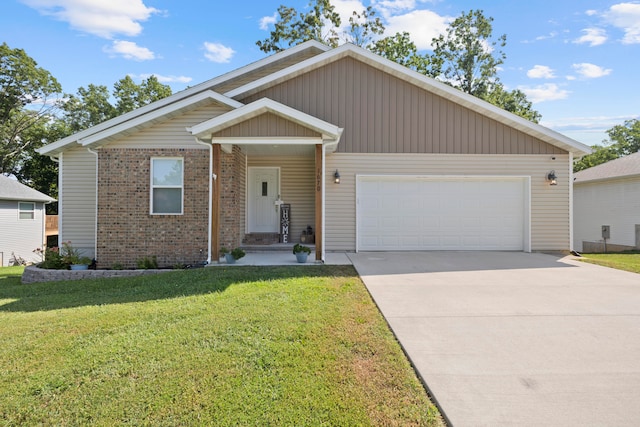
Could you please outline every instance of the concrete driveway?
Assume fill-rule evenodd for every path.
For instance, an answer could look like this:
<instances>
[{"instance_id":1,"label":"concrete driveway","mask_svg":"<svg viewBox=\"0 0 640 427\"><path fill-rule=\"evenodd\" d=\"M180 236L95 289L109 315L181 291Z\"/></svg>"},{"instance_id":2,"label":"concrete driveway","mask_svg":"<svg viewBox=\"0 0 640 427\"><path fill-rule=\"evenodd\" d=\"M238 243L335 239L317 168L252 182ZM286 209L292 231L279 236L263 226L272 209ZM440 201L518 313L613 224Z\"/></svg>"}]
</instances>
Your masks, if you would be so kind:
<instances>
[{"instance_id":1,"label":"concrete driveway","mask_svg":"<svg viewBox=\"0 0 640 427\"><path fill-rule=\"evenodd\" d=\"M621 426L640 425L640 275L587 264L567 258L514 252L422 252L418 253L356 253L349 256L377 304L449 422L455 426Z\"/></svg>"}]
</instances>

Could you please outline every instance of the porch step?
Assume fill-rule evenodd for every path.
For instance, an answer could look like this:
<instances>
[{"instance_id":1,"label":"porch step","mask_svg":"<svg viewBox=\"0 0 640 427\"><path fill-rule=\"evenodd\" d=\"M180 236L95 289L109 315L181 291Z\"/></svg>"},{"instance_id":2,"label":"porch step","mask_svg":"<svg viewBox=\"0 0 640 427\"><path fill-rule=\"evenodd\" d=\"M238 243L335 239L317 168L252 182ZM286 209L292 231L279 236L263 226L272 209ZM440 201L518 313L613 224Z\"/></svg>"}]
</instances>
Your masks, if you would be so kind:
<instances>
[{"instance_id":1,"label":"porch step","mask_svg":"<svg viewBox=\"0 0 640 427\"><path fill-rule=\"evenodd\" d=\"M242 241L242 245L266 245L277 244L279 241L279 233L250 233L245 235Z\"/></svg>"},{"instance_id":2,"label":"porch step","mask_svg":"<svg viewBox=\"0 0 640 427\"><path fill-rule=\"evenodd\" d=\"M257 245L243 244L241 247L244 251L249 252L292 252L294 243L274 243L276 244L264 245ZM315 251L315 244L304 244L307 246L313 251Z\"/></svg>"}]
</instances>

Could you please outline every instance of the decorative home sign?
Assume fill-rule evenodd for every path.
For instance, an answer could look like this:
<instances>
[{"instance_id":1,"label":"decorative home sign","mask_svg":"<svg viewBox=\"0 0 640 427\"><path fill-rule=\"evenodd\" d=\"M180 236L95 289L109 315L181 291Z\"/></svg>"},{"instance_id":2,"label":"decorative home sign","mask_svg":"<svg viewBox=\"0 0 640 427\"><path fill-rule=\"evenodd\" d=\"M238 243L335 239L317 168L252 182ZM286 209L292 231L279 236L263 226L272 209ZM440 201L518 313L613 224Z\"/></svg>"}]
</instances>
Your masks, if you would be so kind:
<instances>
[{"instance_id":1,"label":"decorative home sign","mask_svg":"<svg viewBox=\"0 0 640 427\"><path fill-rule=\"evenodd\" d=\"M290 221L290 204L280 204L280 243L289 243Z\"/></svg>"}]
</instances>

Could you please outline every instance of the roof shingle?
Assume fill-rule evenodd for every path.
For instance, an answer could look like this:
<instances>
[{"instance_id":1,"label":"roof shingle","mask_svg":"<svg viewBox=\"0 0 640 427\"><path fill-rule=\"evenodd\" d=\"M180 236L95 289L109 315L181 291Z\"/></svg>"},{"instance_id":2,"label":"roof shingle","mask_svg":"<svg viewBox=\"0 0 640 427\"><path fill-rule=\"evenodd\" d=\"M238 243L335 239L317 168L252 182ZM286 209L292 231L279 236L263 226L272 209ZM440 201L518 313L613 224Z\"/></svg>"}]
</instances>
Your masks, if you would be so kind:
<instances>
[{"instance_id":1,"label":"roof shingle","mask_svg":"<svg viewBox=\"0 0 640 427\"><path fill-rule=\"evenodd\" d=\"M23 201L46 202L52 202L56 200L15 180L0 174L0 200L18 200Z\"/></svg>"},{"instance_id":2,"label":"roof shingle","mask_svg":"<svg viewBox=\"0 0 640 427\"><path fill-rule=\"evenodd\" d=\"M628 155L578 172L574 174L574 182L579 183L598 180L602 180L640 175L640 152Z\"/></svg>"}]
</instances>

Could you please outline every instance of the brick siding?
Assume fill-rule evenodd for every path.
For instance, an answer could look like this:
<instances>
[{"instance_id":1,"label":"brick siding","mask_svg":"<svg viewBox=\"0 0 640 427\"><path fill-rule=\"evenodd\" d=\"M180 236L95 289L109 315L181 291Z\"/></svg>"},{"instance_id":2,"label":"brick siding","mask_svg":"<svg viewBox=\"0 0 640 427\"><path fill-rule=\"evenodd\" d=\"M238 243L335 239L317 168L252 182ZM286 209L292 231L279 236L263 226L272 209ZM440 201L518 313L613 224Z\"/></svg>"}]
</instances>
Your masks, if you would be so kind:
<instances>
[{"instance_id":1,"label":"brick siding","mask_svg":"<svg viewBox=\"0 0 640 427\"><path fill-rule=\"evenodd\" d=\"M222 169L221 178L221 215L220 238L221 246L231 249L240 246L244 232L245 189L245 173L246 157L242 152L238 146L234 146L232 153L222 153L221 165Z\"/></svg>"},{"instance_id":2,"label":"brick siding","mask_svg":"<svg viewBox=\"0 0 640 427\"><path fill-rule=\"evenodd\" d=\"M126 268L135 267L138 259L155 256L160 267L178 264L195 264L206 260L208 244L209 193L209 151L194 149L104 149L99 150L97 242L97 254L98 268L109 268L117 263ZM151 157L182 157L184 161L184 202L183 215L150 215L150 161Z\"/></svg>"}]
</instances>

